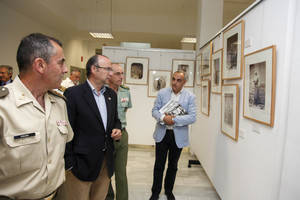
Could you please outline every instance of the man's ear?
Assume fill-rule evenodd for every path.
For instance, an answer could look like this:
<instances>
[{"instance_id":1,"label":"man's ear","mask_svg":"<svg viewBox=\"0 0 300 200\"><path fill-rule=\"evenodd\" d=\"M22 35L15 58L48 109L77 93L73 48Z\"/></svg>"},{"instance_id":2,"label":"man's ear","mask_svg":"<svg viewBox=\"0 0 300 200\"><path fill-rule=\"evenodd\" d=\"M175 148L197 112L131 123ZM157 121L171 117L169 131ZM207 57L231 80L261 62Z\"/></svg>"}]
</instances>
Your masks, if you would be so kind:
<instances>
[{"instance_id":1,"label":"man's ear","mask_svg":"<svg viewBox=\"0 0 300 200\"><path fill-rule=\"evenodd\" d=\"M36 58L35 60L34 58L33 65L33 70L34 70L41 74L44 74L46 69L46 65L47 65L45 61L43 60L45 59L40 58Z\"/></svg>"}]
</instances>

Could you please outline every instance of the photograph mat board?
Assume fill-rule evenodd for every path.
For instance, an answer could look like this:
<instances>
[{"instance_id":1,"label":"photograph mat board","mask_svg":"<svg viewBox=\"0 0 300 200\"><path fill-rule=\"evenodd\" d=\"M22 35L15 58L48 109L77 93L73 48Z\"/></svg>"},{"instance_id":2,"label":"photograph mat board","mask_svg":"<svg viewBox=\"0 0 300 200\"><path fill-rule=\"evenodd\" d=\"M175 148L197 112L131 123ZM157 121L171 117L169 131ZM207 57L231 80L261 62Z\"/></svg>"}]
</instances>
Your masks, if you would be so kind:
<instances>
[{"instance_id":1,"label":"photograph mat board","mask_svg":"<svg viewBox=\"0 0 300 200\"><path fill-rule=\"evenodd\" d=\"M148 81L148 68L149 60L148 58L138 57L127 57L126 60L125 80L125 82L128 84L134 84L147 85Z\"/></svg>"},{"instance_id":2,"label":"photograph mat board","mask_svg":"<svg viewBox=\"0 0 300 200\"><path fill-rule=\"evenodd\" d=\"M239 112L238 107L239 109L239 90L238 85L234 84L232 85L223 85L222 88L222 102L221 117L222 121L221 128L222 133L237 141L238 139L238 128L239 120L238 116Z\"/></svg>"},{"instance_id":3,"label":"photograph mat board","mask_svg":"<svg viewBox=\"0 0 300 200\"><path fill-rule=\"evenodd\" d=\"M201 76L206 76L210 75L211 71L211 63L212 47L212 43L205 45L201 50L200 49L202 55L201 66Z\"/></svg>"},{"instance_id":4,"label":"photograph mat board","mask_svg":"<svg viewBox=\"0 0 300 200\"><path fill-rule=\"evenodd\" d=\"M193 87L194 85L194 77L195 61L193 60L185 60L173 59L172 62L172 74L176 71L181 70L185 72L186 73L187 81L184 86L185 87Z\"/></svg>"},{"instance_id":5,"label":"photograph mat board","mask_svg":"<svg viewBox=\"0 0 300 200\"><path fill-rule=\"evenodd\" d=\"M274 117L275 77L275 59L276 47L272 46L249 54L245 56L245 66L244 89L244 117L255 120L256 121L273 127Z\"/></svg>"},{"instance_id":6,"label":"photograph mat board","mask_svg":"<svg viewBox=\"0 0 300 200\"><path fill-rule=\"evenodd\" d=\"M210 104L210 81L208 80L204 80L202 81L201 90L201 112L206 115L209 116Z\"/></svg>"},{"instance_id":7,"label":"photograph mat board","mask_svg":"<svg viewBox=\"0 0 300 200\"><path fill-rule=\"evenodd\" d=\"M156 97L160 89L168 87L171 85L171 72L167 71L159 70L149 70L149 79L148 92L148 96L151 97Z\"/></svg>"},{"instance_id":8,"label":"photograph mat board","mask_svg":"<svg viewBox=\"0 0 300 200\"><path fill-rule=\"evenodd\" d=\"M242 19L241 21L225 30L223 34L223 74L222 79L237 79L242 78L243 63L244 51L244 22Z\"/></svg>"},{"instance_id":9,"label":"photograph mat board","mask_svg":"<svg viewBox=\"0 0 300 200\"><path fill-rule=\"evenodd\" d=\"M223 64L222 59L223 55L222 50L223 49L219 50L212 55L212 78L211 76L212 83L211 87L212 93L221 94L222 78L222 66Z\"/></svg>"},{"instance_id":10,"label":"photograph mat board","mask_svg":"<svg viewBox=\"0 0 300 200\"><path fill-rule=\"evenodd\" d=\"M196 58L196 71L195 75L196 85L201 85L201 66L202 54L198 54L198 56Z\"/></svg>"}]
</instances>

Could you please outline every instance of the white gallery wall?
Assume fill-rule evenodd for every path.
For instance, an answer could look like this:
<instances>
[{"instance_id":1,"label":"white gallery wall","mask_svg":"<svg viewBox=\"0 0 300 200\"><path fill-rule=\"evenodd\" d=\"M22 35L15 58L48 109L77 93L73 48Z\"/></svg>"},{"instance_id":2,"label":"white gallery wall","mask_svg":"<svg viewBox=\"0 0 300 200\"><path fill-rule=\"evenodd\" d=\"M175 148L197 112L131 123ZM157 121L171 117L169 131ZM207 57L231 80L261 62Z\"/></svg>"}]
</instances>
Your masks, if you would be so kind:
<instances>
[{"instance_id":1,"label":"white gallery wall","mask_svg":"<svg viewBox=\"0 0 300 200\"><path fill-rule=\"evenodd\" d=\"M300 2L296 0L264 0L248 13L241 18L245 21L245 44L244 55L271 45L276 45L277 52L276 68L275 124L273 128L243 118L243 80L224 81L225 85L230 83L239 84L240 93L239 120L239 139L237 143L220 132L221 106L221 95L211 94L210 107L210 115L206 116L199 112L197 122L193 126L191 134L191 148L198 158L222 200L266 200L287 199L292 200L300 198L299 183L300 151L299 144L300 140L299 121L299 74L299 56L300 52L299 45L299 12ZM206 21L199 27L203 31L209 31L204 34L200 34L200 46L206 43L207 38L211 37L219 31L211 32L208 26L215 26ZM222 47L222 37L218 37L214 41L217 45L216 50ZM196 86L194 90L199 101L201 96L200 87ZM200 7L201 11L206 9L205 5L210 1L203 1Z\"/></svg>"},{"instance_id":2,"label":"white gallery wall","mask_svg":"<svg viewBox=\"0 0 300 200\"><path fill-rule=\"evenodd\" d=\"M16 55L18 46L22 38L27 35L34 32L39 32L50 35L54 37L61 38L62 35L44 24L37 22L37 20L28 17L8 7L0 1L0 42L1 46L0 51L0 64L7 64L13 66L14 70L14 76L18 73L18 69L16 61Z\"/></svg>"},{"instance_id":3,"label":"white gallery wall","mask_svg":"<svg viewBox=\"0 0 300 200\"><path fill-rule=\"evenodd\" d=\"M155 99L154 97L148 97L148 85L138 85L126 84L130 89L132 99L132 103L133 107L128 110L127 117L127 129L129 136L129 144L153 145L155 144L154 140L152 136L154 131L156 122L152 116L151 112ZM103 54L109 57L112 62L126 63L126 57L149 57L149 70L161 70L172 71L172 59L181 59L194 60L195 56L195 51L187 50L156 49L152 48L146 49L138 49L119 47L111 47L107 46L103 48ZM193 88L186 88L192 92Z\"/></svg>"}]
</instances>

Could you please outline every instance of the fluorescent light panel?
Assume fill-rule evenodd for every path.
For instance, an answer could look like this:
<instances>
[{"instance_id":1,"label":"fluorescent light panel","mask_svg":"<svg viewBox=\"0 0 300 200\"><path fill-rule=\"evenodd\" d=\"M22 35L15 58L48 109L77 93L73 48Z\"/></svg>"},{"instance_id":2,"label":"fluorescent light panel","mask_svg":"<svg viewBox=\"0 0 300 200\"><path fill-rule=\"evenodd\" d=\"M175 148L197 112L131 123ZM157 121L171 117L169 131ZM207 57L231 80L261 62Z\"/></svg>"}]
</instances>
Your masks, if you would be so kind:
<instances>
[{"instance_id":1,"label":"fluorescent light panel","mask_svg":"<svg viewBox=\"0 0 300 200\"><path fill-rule=\"evenodd\" d=\"M113 35L110 33L97 33L89 32L91 36L92 35L95 39L96 38L111 39L114 39Z\"/></svg>"},{"instance_id":2,"label":"fluorescent light panel","mask_svg":"<svg viewBox=\"0 0 300 200\"><path fill-rule=\"evenodd\" d=\"M197 39L193 37L185 37L183 38L182 38L181 42L184 43L196 43Z\"/></svg>"}]
</instances>

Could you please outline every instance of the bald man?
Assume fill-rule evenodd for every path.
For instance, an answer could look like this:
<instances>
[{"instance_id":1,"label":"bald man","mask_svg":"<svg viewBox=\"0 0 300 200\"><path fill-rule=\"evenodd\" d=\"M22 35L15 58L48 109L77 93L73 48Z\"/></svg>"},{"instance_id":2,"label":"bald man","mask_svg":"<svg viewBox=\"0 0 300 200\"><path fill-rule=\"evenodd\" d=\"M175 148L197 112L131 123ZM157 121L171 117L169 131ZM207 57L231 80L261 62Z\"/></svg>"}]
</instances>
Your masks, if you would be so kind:
<instances>
[{"instance_id":1,"label":"bald man","mask_svg":"<svg viewBox=\"0 0 300 200\"><path fill-rule=\"evenodd\" d=\"M113 155L114 149L113 140L120 140L121 136L121 124L118 117L117 106L117 94L111 89L104 85L112 72L111 63L109 59L105 56L95 55L90 58L86 65L86 69L88 80L84 83L67 89L64 94L67 99L67 107L69 119L74 132L74 137L73 141L67 144L65 159L67 164L65 168L71 169L67 174L67 178L65 188L67 192L68 200L104 200L107 193L111 177L114 171L114 163Z\"/></svg>"}]
</instances>

